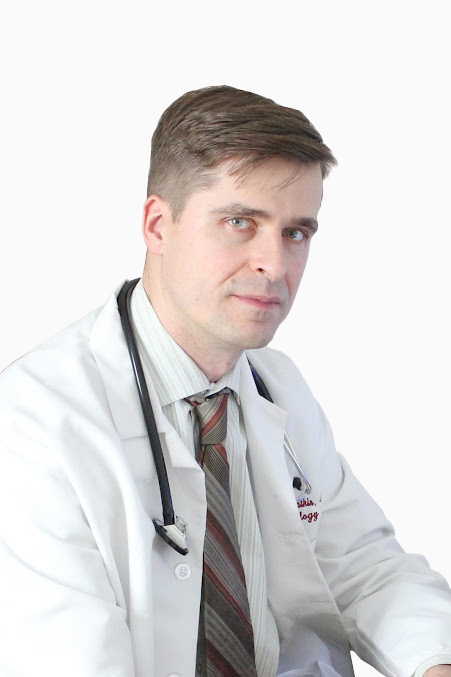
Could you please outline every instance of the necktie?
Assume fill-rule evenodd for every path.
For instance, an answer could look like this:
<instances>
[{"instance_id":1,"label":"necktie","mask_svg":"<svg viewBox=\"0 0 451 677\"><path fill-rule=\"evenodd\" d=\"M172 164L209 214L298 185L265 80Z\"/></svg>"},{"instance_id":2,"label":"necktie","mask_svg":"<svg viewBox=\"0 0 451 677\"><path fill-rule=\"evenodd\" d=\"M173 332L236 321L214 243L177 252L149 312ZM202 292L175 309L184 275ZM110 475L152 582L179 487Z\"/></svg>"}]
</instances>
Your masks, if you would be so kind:
<instances>
[{"instance_id":1,"label":"necktie","mask_svg":"<svg viewBox=\"0 0 451 677\"><path fill-rule=\"evenodd\" d=\"M207 677L256 677L253 635L246 584L230 496L229 475L229 466L224 442L227 434L227 404L228 392L222 391L199 404L188 400L194 406L199 422L201 451L198 463L204 468L207 500L207 518L204 548L204 565L200 628L198 648L198 663L205 665Z\"/></svg>"}]
</instances>

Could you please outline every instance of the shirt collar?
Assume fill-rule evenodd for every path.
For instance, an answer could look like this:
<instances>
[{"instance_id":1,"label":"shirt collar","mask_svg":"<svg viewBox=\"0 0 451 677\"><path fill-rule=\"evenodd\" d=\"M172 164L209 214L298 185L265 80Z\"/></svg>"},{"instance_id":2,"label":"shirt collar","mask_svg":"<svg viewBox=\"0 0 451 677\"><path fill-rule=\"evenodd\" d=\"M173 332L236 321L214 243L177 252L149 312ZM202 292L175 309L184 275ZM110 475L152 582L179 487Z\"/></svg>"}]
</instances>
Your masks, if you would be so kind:
<instances>
[{"instance_id":1,"label":"shirt collar","mask_svg":"<svg viewBox=\"0 0 451 677\"><path fill-rule=\"evenodd\" d=\"M131 302L131 314L139 350L143 363L144 372L151 380L157 392L161 405L164 406L194 395L209 396L227 387L233 391L239 404L239 392L240 376L242 360L247 358L243 354L234 367L217 382L211 382L189 356L170 335L161 323L146 293L141 279L136 286L133 292Z\"/></svg>"}]
</instances>

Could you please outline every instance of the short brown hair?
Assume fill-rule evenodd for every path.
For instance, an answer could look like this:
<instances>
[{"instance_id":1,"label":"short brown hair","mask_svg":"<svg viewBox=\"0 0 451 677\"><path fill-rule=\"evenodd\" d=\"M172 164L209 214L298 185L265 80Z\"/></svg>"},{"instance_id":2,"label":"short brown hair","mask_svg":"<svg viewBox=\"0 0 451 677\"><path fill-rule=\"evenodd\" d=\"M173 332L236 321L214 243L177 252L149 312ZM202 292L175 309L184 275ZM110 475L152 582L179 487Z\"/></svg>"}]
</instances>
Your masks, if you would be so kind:
<instances>
[{"instance_id":1,"label":"short brown hair","mask_svg":"<svg viewBox=\"0 0 451 677\"><path fill-rule=\"evenodd\" d=\"M268 160L278 158L290 160L299 165L319 163L324 178L337 161L315 128L300 111L282 106L265 97L228 86L214 86L191 91L181 96L168 107L162 115L152 138L151 162L148 180L147 195L158 194L169 203L175 222L181 215L187 200L192 193L211 187L215 180L215 169L224 162L234 160L229 173L243 179L248 171Z\"/></svg>"}]
</instances>

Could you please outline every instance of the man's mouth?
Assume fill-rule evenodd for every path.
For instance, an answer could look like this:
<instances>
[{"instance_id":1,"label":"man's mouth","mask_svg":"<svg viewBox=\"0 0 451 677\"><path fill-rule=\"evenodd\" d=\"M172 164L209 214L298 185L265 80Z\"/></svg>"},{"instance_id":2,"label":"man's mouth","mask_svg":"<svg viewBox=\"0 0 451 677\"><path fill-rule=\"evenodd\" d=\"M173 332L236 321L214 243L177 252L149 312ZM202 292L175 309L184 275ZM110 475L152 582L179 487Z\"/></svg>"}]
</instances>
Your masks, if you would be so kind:
<instances>
[{"instance_id":1,"label":"man's mouth","mask_svg":"<svg viewBox=\"0 0 451 677\"><path fill-rule=\"evenodd\" d=\"M276 296L256 295L234 295L234 297L243 302L253 306L257 308L265 310L269 310L274 308L280 305L281 301L280 297Z\"/></svg>"}]
</instances>

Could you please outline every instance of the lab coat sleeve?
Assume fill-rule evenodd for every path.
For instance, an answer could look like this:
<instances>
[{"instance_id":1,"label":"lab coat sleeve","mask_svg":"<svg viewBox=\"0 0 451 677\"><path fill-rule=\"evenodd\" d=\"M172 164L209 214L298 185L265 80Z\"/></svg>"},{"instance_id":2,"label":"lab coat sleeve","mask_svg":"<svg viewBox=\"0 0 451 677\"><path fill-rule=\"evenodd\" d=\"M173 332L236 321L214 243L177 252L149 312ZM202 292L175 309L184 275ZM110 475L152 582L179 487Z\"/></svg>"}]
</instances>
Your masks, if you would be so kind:
<instances>
[{"instance_id":1,"label":"lab coat sleeve","mask_svg":"<svg viewBox=\"0 0 451 677\"><path fill-rule=\"evenodd\" d=\"M0 428L0 638L0 674L4 677L39 675L52 677L134 677L132 646L124 609L117 604L103 561L76 494L64 471L51 439L47 436L40 420L38 402L34 400L34 416L27 409L27 398L37 396L26 387L34 388L33 383L25 381L18 393L14 381L0 390L0 409L2 413ZM23 403L13 409L9 405L10 398Z\"/></svg>"},{"instance_id":2,"label":"lab coat sleeve","mask_svg":"<svg viewBox=\"0 0 451 677\"><path fill-rule=\"evenodd\" d=\"M417 677L436 662L451 662L451 592L443 577L431 569L424 557L405 553L396 539L393 528L379 507L356 479L345 460L336 453L330 431L326 421L327 438L322 474L326 478L322 500L323 509L315 552L320 566L340 610L350 644L359 656L383 674L393 677L411 677L415 672Z\"/></svg>"}]
</instances>

